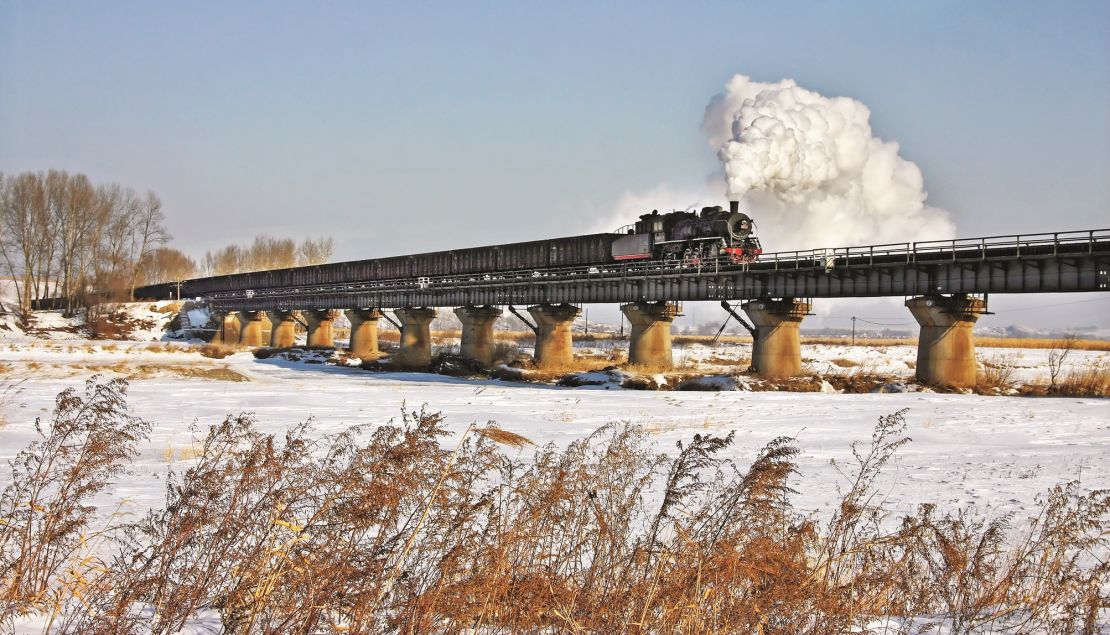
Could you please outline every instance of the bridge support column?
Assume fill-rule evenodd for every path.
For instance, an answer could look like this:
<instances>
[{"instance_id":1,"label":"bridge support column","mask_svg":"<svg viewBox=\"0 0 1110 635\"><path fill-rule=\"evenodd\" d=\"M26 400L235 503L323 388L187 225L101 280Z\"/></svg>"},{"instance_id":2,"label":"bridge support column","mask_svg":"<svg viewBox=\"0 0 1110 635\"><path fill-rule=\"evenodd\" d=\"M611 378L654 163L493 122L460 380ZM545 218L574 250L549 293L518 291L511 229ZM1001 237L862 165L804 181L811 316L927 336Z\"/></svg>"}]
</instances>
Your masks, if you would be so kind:
<instances>
[{"instance_id":1,"label":"bridge support column","mask_svg":"<svg viewBox=\"0 0 1110 635\"><path fill-rule=\"evenodd\" d=\"M349 351L352 355L364 359L373 359L380 356L378 344L378 322L382 317L382 313L377 309L352 309L344 312L351 324L349 347Z\"/></svg>"},{"instance_id":2,"label":"bridge support column","mask_svg":"<svg viewBox=\"0 0 1110 635\"><path fill-rule=\"evenodd\" d=\"M566 304L554 305L544 304L529 307L528 311L536 322L536 342L534 358L538 368L553 368L570 365L573 361L573 348L571 331L574 319L581 313L581 309L572 305Z\"/></svg>"},{"instance_id":3,"label":"bridge support column","mask_svg":"<svg viewBox=\"0 0 1110 635\"><path fill-rule=\"evenodd\" d=\"M502 310L492 306L468 306L453 309L462 324L460 351L460 356L478 361L488 366L494 362L494 349L493 326L495 322L502 314Z\"/></svg>"},{"instance_id":4,"label":"bridge support column","mask_svg":"<svg viewBox=\"0 0 1110 635\"><path fill-rule=\"evenodd\" d=\"M752 367L756 374L765 378L783 378L799 374L802 369L799 332L800 324L811 308L810 304L790 298L779 300L762 298L744 303L741 307L750 318L755 328L752 358Z\"/></svg>"},{"instance_id":5,"label":"bridge support column","mask_svg":"<svg viewBox=\"0 0 1110 635\"><path fill-rule=\"evenodd\" d=\"M296 322L300 315L300 311L290 310L281 310L277 311L270 311L268 314L271 324L271 329L270 346L276 348L288 348L295 345L296 329Z\"/></svg>"},{"instance_id":6,"label":"bridge support column","mask_svg":"<svg viewBox=\"0 0 1110 635\"><path fill-rule=\"evenodd\" d=\"M664 302L637 302L621 306L621 310L631 325L631 331L629 351L629 363L667 370L673 366L671 332L671 324L680 311L676 304Z\"/></svg>"},{"instance_id":7,"label":"bridge support column","mask_svg":"<svg viewBox=\"0 0 1110 635\"><path fill-rule=\"evenodd\" d=\"M321 309L319 310L309 310L302 313L307 325L307 345L311 347L334 347L333 329L332 328L334 319L338 317L340 312L335 309Z\"/></svg>"},{"instance_id":8,"label":"bridge support column","mask_svg":"<svg viewBox=\"0 0 1110 635\"><path fill-rule=\"evenodd\" d=\"M400 345L397 354L393 357L393 361L396 365L406 367L427 367L431 361L431 345L430 324L437 316L437 309L425 307L407 307L394 310L394 313L401 325Z\"/></svg>"},{"instance_id":9,"label":"bridge support column","mask_svg":"<svg viewBox=\"0 0 1110 635\"><path fill-rule=\"evenodd\" d=\"M973 386L977 380L977 367L972 329L979 316L987 310L983 300L962 295L942 296L914 297L905 303L920 325L916 371L916 378L923 383L956 386Z\"/></svg>"},{"instance_id":10,"label":"bridge support column","mask_svg":"<svg viewBox=\"0 0 1110 635\"><path fill-rule=\"evenodd\" d=\"M209 320L216 325L216 330L214 335L210 342L214 344L237 345L240 340L240 322L237 312L231 311L226 312L213 312Z\"/></svg>"},{"instance_id":11,"label":"bridge support column","mask_svg":"<svg viewBox=\"0 0 1110 635\"><path fill-rule=\"evenodd\" d=\"M264 337L265 326L264 322L265 316L265 312L261 311L242 311L237 314L239 325L239 344L243 346L248 346L255 347L262 346L265 340Z\"/></svg>"}]
</instances>

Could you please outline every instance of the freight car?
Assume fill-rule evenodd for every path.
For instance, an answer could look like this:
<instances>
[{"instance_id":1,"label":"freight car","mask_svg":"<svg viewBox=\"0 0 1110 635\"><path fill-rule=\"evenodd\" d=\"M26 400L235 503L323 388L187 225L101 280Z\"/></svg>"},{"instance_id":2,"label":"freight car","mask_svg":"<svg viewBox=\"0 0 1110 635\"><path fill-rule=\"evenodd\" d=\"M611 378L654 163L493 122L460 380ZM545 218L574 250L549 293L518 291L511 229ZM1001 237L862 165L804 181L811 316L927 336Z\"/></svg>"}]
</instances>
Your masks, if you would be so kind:
<instances>
[{"instance_id":1,"label":"freight car","mask_svg":"<svg viewBox=\"0 0 1110 635\"><path fill-rule=\"evenodd\" d=\"M661 214L657 211L641 216L639 221L622 233L606 233L419 254L218 276L185 281L181 284L163 283L136 289L136 297L151 299L204 296L224 292L339 284L394 279L433 278L437 276L494 273L498 272L599 265L628 260L662 260L673 266L696 266L715 259L733 263L751 262L759 257L761 249L750 218L739 212L734 201L729 212L718 206L703 208L700 214L684 211Z\"/></svg>"}]
</instances>

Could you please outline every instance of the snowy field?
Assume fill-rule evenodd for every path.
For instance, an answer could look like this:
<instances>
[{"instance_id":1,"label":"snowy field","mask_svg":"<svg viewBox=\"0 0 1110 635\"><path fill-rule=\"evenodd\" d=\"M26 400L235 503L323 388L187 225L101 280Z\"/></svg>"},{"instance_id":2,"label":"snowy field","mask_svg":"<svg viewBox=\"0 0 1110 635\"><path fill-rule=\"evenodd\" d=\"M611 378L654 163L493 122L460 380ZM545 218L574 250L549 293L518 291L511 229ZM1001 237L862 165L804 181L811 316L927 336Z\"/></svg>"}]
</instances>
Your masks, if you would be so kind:
<instances>
[{"instance_id":1,"label":"snowy field","mask_svg":"<svg viewBox=\"0 0 1110 635\"><path fill-rule=\"evenodd\" d=\"M801 449L795 506L823 520L830 515L845 484L833 462L850 469L852 442L866 443L878 418L906 408L907 433L913 440L884 472L878 503L895 515L912 512L919 503L935 503L942 511L971 506L984 518L1015 511L1019 521L1035 513L1038 495L1061 482L1079 479L1084 490L1110 488L1110 399L1042 398L911 392L859 394L726 390L719 392L645 391L454 378L424 373L387 373L273 357L261 360L244 351L219 360L201 356L195 344L159 341L168 315L150 304L129 309L143 326L130 334L136 341L90 341L82 339L77 322L46 313L31 332L0 326L0 488L7 484L9 459L35 439L34 419L49 420L56 394L68 387L80 389L91 376L131 378L129 402L135 414L153 423L153 432L126 476L94 502L101 516L135 520L150 508L163 506L167 473L187 469L198 441L192 430L203 431L230 414L254 412L263 431L277 433L311 418L320 434L338 432L354 424L382 424L399 415L402 408L441 411L456 437L471 424L492 421L541 445L550 443L563 447L613 421L642 425L662 453L700 433L737 435L728 453L744 470L764 444L779 436L795 436ZM818 375L868 373L907 379L913 376L914 346L863 347L803 344L805 369ZM736 377L748 366L750 344L676 345L674 359L682 371ZM979 362L1013 366L1015 380L1028 383L1046 378L1048 349L978 349ZM195 635L222 632L217 611L198 612L184 632ZM628 342L601 340L576 344L577 353L601 360ZM1110 353L1074 350L1067 356L1065 371L1110 358ZM43 616L26 616L15 623L17 633L43 633ZM506 450L527 459L532 449ZM531 352L523 341L519 352Z\"/></svg>"},{"instance_id":2,"label":"snowy field","mask_svg":"<svg viewBox=\"0 0 1110 635\"><path fill-rule=\"evenodd\" d=\"M765 443L781 435L796 436L801 449L798 506L824 516L837 497L838 477L831 461L849 461L852 441L866 442L878 417L906 408L910 444L902 450L900 460L885 476L886 507L901 512L928 501L946 509L972 503L986 514L1032 510L1037 494L1064 480L1081 479L1084 488L1110 488L1110 399L999 397L936 393L858 394L723 391L701 392L606 390L454 378L418 373L377 373L350 368L273 359L259 360L244 352L216 361L191 350L128 342L47 342L22 339L0 343L0 360L9 389L1 411L7 423L0 430L0 458L8 459L33 439L33 418L48 418L55 395L66 387L79 386L91 375L133 376L129 400L136 414L154 423L154 430L128 478L113 490L111 500L98 501L105 511L120 505L133 514L161 504L166 471L187 468L194 423L204 428L231 413L256 412L263 430L277 432L311 417L322 434L358 423L385 423L405 406L443 412L451 429L459 434L470 423L492 421L537 443L563 446L610 422L625 421L644 426L663 452L698 433L737 434L731 456L744 467ZM912 373L904 363L915 355L912 346L881 349L817 346L804 349L813 366L855 355L883 370L902 364L902 375ZM1005 354L1028 360L1030 373L1038 372L1047 351L1005 349ZM745 355L744 347L732 345L713 352L716 356ZM1076 353L1073 364L1105 353Z\"/></svg>"}]
</instances>

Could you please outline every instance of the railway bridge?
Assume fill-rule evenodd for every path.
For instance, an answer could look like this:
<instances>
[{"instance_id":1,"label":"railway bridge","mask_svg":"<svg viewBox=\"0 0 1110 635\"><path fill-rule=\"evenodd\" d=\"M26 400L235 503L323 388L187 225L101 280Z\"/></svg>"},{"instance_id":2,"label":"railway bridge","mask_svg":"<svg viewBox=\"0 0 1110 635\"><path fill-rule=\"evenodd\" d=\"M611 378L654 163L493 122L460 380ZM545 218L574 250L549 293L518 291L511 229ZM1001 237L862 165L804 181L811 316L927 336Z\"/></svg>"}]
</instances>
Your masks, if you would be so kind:
<instances>
[{"instance_id":1,"label":"railway bridge","mask_svg":"<svg viewBox=\"0 0 1110 635\"><path fill-rule=\"evenodd\" d=\"M568 364L572 358L572 323L584 303L618 303L631 324L630 363L665 368L671 365L670 326L685 301L717 301L753 333L753 370L763 377L788 377L802 370L799 328L816 298L900 296L920 326L916 374L923 383L974 385L977 368L971 327L987 309L991 293L1110 292L1110 229L1103 229L771 253L751 263L659 261L611 262L573 266L479 267L455 274L456 252L422 255L448 264L424 271L410 263L401 275L384 275L372 260L192 280L174 285L156 285L136 291L139 298L196 297L208 303L219 315L219 340L247 345L292 346L297 320L307 324L309 346L333 346L332 323L343 311L351 322L350 349L360 358L378 355L377 324L391 308L402 339L393 363L415 368L431 362L430 324L440 307L452 307L462 323L461 354L488 364L493 360L493 325L504 307L517 314L516 306L527 307L536 336L535 358L540 368ZM748 320L733 310L736 301Z\"/></svg>"}]
</instances>

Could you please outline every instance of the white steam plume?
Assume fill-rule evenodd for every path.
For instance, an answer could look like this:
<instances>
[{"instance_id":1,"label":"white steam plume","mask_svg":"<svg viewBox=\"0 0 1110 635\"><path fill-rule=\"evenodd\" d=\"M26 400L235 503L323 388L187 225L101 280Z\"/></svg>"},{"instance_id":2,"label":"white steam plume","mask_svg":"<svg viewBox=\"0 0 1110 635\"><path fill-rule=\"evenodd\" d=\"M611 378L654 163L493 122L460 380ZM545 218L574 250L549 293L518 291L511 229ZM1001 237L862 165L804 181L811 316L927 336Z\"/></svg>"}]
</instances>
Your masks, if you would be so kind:
<instances>
[{"instance_id":1,"label":"white steam plume","mask_svg":"<svg viewBox=\"0 0 1110 635\"><path fill-rule=\"evenodd\" d=\"M869 123L870 111L863 103L847 97L829 98L798 86L790 78L776 83L757 82L738 74L727 83L725 92L714 97L706 108L703 126L724 167L729 199L741 200L741 207L753 215L766 251L859 245L954 238L956 228L945 210L927 206L921 171L915 164L900 157L898 144L874 137Z\"/></svg>"},{"instance_id":2,"label":"white steam plume","mask_svg":"<svg viewBox=\"0 0 1110 635\"><path fill-rule=\"evenodd\" d=\"M606 212L597 214L595 222L587 231L594 232L608 232L637 221L640 215L656 210L662 213L667 213L677 210L700 210L703 206L723 205L724 196L723 187L717 186L717 192L711 192L709 188L679 188L664 183L647 190L637 192L629 190L624 192L616 201L608 206Z\"/></svg>"}]
</instances>

